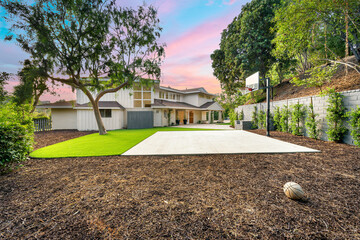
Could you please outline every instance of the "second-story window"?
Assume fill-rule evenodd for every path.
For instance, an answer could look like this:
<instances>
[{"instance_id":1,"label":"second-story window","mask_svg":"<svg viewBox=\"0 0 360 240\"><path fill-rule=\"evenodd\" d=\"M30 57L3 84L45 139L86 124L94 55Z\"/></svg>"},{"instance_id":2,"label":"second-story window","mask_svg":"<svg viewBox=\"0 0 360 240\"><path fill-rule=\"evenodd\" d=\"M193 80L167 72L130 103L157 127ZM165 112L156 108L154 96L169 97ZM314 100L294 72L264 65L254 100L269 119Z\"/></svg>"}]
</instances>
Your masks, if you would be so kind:
<instances>
[{"instance_id":1,"label":"second-story window","mask_svg":"<svg viewBox=\"0 0 360 240\"><path fill-rule=\"evenodd\" d=\"M151 87L136 85L134 87L134 107L137 108L151 107Z\"/></svg>"},{"instance_id":2,"label":"second-story window","mask_svg":"<svg viewBox=\"0 0 360 240\"><path fill-rule=\"evenodd\" d=\"M176 96L176 100L179 101L180 101L180 94L177 94Z\"/></svg>"}]
</instances>

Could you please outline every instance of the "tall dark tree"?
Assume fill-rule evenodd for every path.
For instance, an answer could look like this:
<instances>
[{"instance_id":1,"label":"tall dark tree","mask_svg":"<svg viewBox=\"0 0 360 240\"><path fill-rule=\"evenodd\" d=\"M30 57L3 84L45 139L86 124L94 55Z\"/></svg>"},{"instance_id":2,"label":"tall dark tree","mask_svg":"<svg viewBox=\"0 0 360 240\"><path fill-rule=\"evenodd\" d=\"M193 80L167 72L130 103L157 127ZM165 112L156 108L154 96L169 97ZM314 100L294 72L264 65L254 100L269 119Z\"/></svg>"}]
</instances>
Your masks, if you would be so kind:
<instances>
[{"instance_id":1,"label":"tall dark tree","mask_svg":"<svg viewBox=\"0 0 360 240\"><path fill-rule=\"evenodd\" d=\"M8 94L7 91L6 91L4 86L6 85L8 80L9 80L10 76L9 74L5 72L1 72L0 75L0 102L1 104L4 100L5 101L7 94Z\"/></svg>"},{"instance_id":2,"label":"tall dark tree","mask_svg":"<svg viewBox=\"0 0 360 240\"><path fill-rule=\"evenodd\" d=\"M274 30L276 34L274 41L276 48L274 52L275 56L280 56L285 53L297 59L300 67L299 70L305 72L311 65L318 64L313 60L332 61L348 65L356 69L360 67L353 64L337 61L336 60L345 56L346 49L345 46L349 47L353 55L360 61L360 2L357 0L349 0L345 2L344 0L283 0L283 6L277 10L274 18L275 24ZM346 28L346 20L348 20L348 28Z\"/></svg>"},{"instance_id":3,"label":"tall dark tree","mask_svg":"<svg viewBox=\"0 0 360 240\"><path fill-rule=\"evenodd\" d=\"M220 45L220 50L215 50L211 56L213 63L214 74L220 82L223 89L228 93L232 94L238 91L233 87L244 86L245 78L259 70L261 77L264 77L272 64L277 61L271 54L273 47L272 41L275 35L271 30L274 24L272 21L275 11L282 0L254 0L243 6L241 12L228 26L222 33Z\"/></svg>"},{"instance_id":4,"label":"tall dark tree","mask_svg":"<svg viewBox=\"0 0 360 240\"><path fill-rule=\"evenodd\" d=\"M18 72L18 76L20 81L20 84L14 87L13 98L14 102L18 105L27 104L31 104L32 106L31 112L34 112L35 108L39 101L39 100L43 93L48 92L55 95L55 92L51 91L48 85L49 85L47 75L46 68L42 68L41 64L37 64L29 60L25 60L22 69Z\"/></svg>"},{"instance_id":5,"label":"tall dark tree","mask_svg":"<svg viewBox=\"0 0 360 240\"><path fill-rule=\"evenodd\" d=\"M46 68L46 77L52 81L68 85L81 90L89 99L94 111L100 134L106 134L106 130L102 121L99 109L99 99L107 93L115 92L125 87L132 87L134 81L140 81L144 76L156 79L160 77L160 65L164 52L163 46L157 43L161 30L156 10L152 7L140 7L136 10L116 7L115 0L110 1L102 0L69 0L65 1L57 0L42 1L38 0L32 4L28 4L14 0L6 0L0 2L9 15L8 19L13 21L12 30L17 32L16 39L22 49L29 53L34 61L43 63L42 67ZM105 81L102 76L106 76L110 79ZM9 35L6 39L12 39Z\"/></svg>"}]
</instances>

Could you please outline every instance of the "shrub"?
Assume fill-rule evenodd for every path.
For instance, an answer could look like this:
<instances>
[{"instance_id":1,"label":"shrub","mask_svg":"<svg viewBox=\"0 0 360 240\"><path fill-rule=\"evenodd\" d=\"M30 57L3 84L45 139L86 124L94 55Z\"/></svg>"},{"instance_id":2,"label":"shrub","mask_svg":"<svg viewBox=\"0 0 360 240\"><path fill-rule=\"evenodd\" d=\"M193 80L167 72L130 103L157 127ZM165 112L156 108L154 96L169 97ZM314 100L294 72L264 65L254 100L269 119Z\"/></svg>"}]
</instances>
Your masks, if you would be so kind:
<instances>
[{"instance_id":1,"label":"shrub","mask_svg":"<svg viewBox=\"0 0 360 240\"><path fill-rule=\"evenodd\" d=\"M354 144L359 147L360 147L360 109L358 105L357 108L353 110L348 114L350 118L349 123L351 127L351 136L352 136L354 140Z\"/></svg>"},{"instance_id":2,"label":"shrub","mask_svg":"<svg viewBox=\"0 0 360 240\"><path fill-rule=\"evenodd\" d=\"M9 171L17 164L27 159L27 155L32 149L34 129L33 122L30 114L29 113L30 106L28 105L21 107L17 107L12 103L8 103L0 106L0 172L1 174Z\"/></svg>"},{"instance_id":3,"label":"shrub","mask_svg":"<svg viewBox=\"0 0 360 240\"><path fill-rule=\"evenodd\" d=\"M280 126L281 131L284 132L289 132L289 120L291 113L287 105L285 105L283 109L281 109Z\"/></svg>"},{"instance_id":4,"label":"shrub","mask_svg":"<svg viewBox=\"0 0 360 240\"><path fill-rule=\"evenodd\" d=\"M347 130L344 126L344 122L346 118L346 109L343 105L343 100L342 102L343 96L339 93L335 92L335 90L331 89L328 94L329 96L328 102L329 104L327 110L327 115L326 117L328 125L328 129L326 132L330 141L341 142L343 138L347 131Z\"/></svg>"},{"instance_id":5,"label":"shrub","mask_svg":"<svg viewBox=\"0 0 360 240\"><path fill-rule=\"evenodd\" d=\"M244 120L244 113L243 109L242 109L239 115L238 121L239 120Z\"/></svg>"},{"instance_id":6,"label":"shrub","mask_svg":"<svg viewBox=\"0 0 360 240\"><path fill-rule=\"evenodd\" d=\"M281 114L280 107L275 107L273 120L274 126L276 130L280 130L281 132L281 127L280 123L281 119Z\"/></svg>"},{"instance_id":7,"label":"shrub","mask_svg":"<svg viewBox=\"0 0 360 240\"><path fill-rule=\"evenodd\" d=\"M262 110L260 110L258 118L258 127L261 129L265 129L266 127L266 112Z\"/></svg>"},{"instance_id":8,"label":"shrub","mask_svg":"<svg viewBox=\"0 0 360 240\"><path fill-rule=\"evenodd\" d=\"M320 129L319 131L318 126L319 122L315 118L319 115L314 113L314 109L312 101L312 99L311 98L311 102L307 110L307 116L305 125L308 131L309 137L316 139L319 139L319 135Z\"/></svg>"},{"instance_id":9,"label":"shrub","mask_svg":"<svg viewBox=\"0 0 360 240\"><path fill-rule=\"evenodd\" d=\"M303 126L301 126L301 122L302 122L305 116L305 112L303 104L297 103L292 106L291 121L291 131L293 135L297 135L298 136L303 135Z\"/></svg>"},{"instance_id":10,"label":"shrub","mask_svg":"<svg viewBox=\"0 0 360 240\"><path fill-rule=\"evenodd\" d=\"M234 109L230 109L229 114L230 121L230 125L233 127L235 126L235 122L236 118L237 117L235 112Z\"/></svg>"},{"instance_id":11,"label":"shrub","mask_svg":"<svg viewBox=\"0 0 360 240\"><path fill-rule=\"evenodd\" d=\"M257 108L258 107L254 106L254 110L252 114L252 128L255 129L258 127L258 117Z\"/></svg>"}]
</instances>

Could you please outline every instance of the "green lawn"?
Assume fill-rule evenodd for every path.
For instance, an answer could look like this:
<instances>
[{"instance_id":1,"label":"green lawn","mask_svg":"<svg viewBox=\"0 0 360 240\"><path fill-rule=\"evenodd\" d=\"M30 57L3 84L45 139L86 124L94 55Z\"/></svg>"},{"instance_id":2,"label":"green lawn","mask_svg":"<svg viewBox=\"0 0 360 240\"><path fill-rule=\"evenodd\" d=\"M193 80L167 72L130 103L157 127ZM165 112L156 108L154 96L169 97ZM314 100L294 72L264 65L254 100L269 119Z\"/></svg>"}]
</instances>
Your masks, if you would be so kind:
<instances>
[{"instance_id":1,"label":"green lawn","mask_svg":"<svg viewBox=\"0 0 360 240\"><path fill-rule=\"evenodd\" d=\"M230 125L230 123L217 123L217 125Z\"/></svg>"},{"instance_id":2,"label":"green lawn","mask_svg":"<svg viewBox=\"0 0 360 240\"><path fill-rule=\"evenodd\" d=\"M91 134L77 138L62 142L39 149L31 153L29 157L36 158L50 158L73 157L102 156L120 155L150 136L159 131L188 131L211 130L209 129L181 128L162 127L164 128L137 129L131 130L119 130L109 131L107 135L100 135L97 133Z\"/></svg>"}]
</instances>

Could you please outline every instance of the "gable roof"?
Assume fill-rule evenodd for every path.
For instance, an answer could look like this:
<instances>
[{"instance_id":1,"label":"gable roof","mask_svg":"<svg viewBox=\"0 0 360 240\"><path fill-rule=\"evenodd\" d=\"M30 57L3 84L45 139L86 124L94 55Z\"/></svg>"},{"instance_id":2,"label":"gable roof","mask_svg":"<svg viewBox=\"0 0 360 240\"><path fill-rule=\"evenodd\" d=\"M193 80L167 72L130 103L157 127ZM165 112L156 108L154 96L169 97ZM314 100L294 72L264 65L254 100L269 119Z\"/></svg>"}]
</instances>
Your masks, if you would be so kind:
<instances>
[{"instance_id":1,"label":"gable roof","mask_svg":"<svg viewBox=\"0 0 360 240\"><path fill-rule=\"evenodd\" d=\"M99 101L99 109L112 108L119 108L123 110L126 109L123 106L116 101ZM79 104L78 103L76 107L77 109L84 108L92 108L91 103L90 105L90 101L89 103Z\"/></svg>"},{"instance_id":2,"label":"gable roof","mask_svg":"<svg viewBox=\"0 0 360 240\"><path fill-rule=\"evenodd\" d=\"M78 105L75 101L76 100L73 100L69 101L62 101L53 103L49 103L45 104L37 105L36 108L70 108L70 109Z\"/></svg>"},{"instance_id":3,"label":"gable roof","mask_svg":"<svg viewBox=\"0 0 360 240\"><path fill-rule=\"evenodd\" d=\"M92 107L90 103L78 104L74 100L70 101L65 101L52 103L44 104L36 106L38 108L49 108L68 109L92 109ZM99 109L114 109L119 108L123 110L125 109L123 106L116 101L99 101Z\"/></svg>"},{"instance_id":4,"label":"gable roof","mask_svg":"<svg viewBox=\"0 0 360 240\"><path fill-rule=\"evenodd\" d=\"M208 93L203 87L187 89L181 90L169 87L159 86L160 89L163 90L174 92L185 94L202 93L212 96L217 96L214 94Z\"/></svg>"},{"instance_id":5,"label":"gable roof","mask_svg":"<svg viewBox=\"0 0 360 240\"><path fill-rule=\"evenodd\" d=\"M158 99L154 99L154 104L150 105L153 107L159 108L182 108L187 109L191 108L195 109L199 109L199 108L193 105L183 102L176 102L164 100Z\"/></svg>"},{"instance_id":6,"label":"gable roof","mask_svg":"<svg viewBox=\"0 0 360 240\"><path fill-rule=\"evenodd\" d=\"M154 99L154 104L150 105L154 108L175 108L186 109L205 110L224 110L221 106L221 105L214 101L205 103L199 107L183 102L176 102L159 99Z\"/></svg>"}]
</instances>

